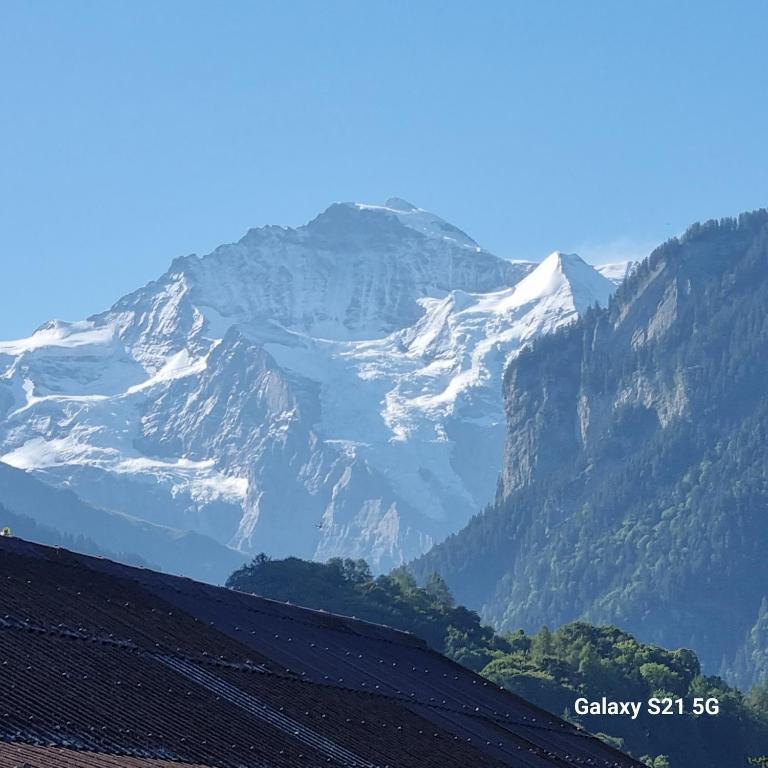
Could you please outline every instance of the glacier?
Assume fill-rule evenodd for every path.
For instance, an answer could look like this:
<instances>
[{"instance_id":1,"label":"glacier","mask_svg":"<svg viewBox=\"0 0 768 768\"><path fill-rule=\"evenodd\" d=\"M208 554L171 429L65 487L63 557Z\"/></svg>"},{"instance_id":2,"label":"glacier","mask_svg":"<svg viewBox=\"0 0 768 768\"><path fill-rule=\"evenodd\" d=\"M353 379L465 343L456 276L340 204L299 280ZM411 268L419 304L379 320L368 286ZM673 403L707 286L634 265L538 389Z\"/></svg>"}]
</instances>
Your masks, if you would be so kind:
<instances>
[{"instance_id":1,"label":"glacier","mask_svg":"<svg viewBox=\"0 0 768 768\"><path fill-rule=\"evenodd\" d=\"M418 555L460 527L494 497L506 429L500 387L506 364L533 338L563 326L594 305L605 306L627 266L608 265L605 275L576 256L555 252L539 263L506 260L489 253L454 225L397 197L381 205L336 203L301 228L261 227L207 255L176 258L164 275L85 321L49 321L26 339L0 343L0 460L58 487L72 490L89 504L164 526L201 533L240 552L325 559L332 556L363 557L379 572Z\"/></svg>"}]
</instances>

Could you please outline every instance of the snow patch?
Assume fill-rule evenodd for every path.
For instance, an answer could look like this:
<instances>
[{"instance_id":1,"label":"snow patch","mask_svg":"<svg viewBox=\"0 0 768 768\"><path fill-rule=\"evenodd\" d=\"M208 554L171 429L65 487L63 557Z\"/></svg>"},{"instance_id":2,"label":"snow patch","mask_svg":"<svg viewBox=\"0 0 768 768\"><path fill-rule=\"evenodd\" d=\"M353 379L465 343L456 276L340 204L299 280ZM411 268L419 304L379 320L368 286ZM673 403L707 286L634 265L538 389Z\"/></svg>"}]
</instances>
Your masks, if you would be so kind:
<instances>
[{"instance_id":1,"label":"snow patch","mask_svg":"<svg viewBox=\"0 0 768 768\"><path fill-rule=\"evenodd\" d=\"M183 349L168 357L164 365L153 375L144 382L128 387L125 394L131 394L145 390L160 384L166 383L181 378L201 373L207 367L207 356L193 357L187 349ZM217 340L211 347L213 349L221 340Z\"/></svg>"},{"instance_id":2,"label":"snow patch","mask_svg":"<svg viewBox=\"0 0 768 768\"><path fill-rule=\"evenodd\" d=\"M88 345L100 345L112 343L115 330L114 325L97 326L90 321L66 322L58 320L53 320L43 326L28 338L12 341L0 341L0 354L19 355L44 347L59 347L71 349Z\"/></svg>"},{"instance_id":3,"label":"snow patch","mask_svg":"<svg viewBox=\"0 0 768 768\"><path fill-rule=\"evenodd\" d=\"M617 284L621 283L634 269L638 262L631 260L623 261L598 265L595 268L599 273L608 279Z\"/></svg>"},{"instance_id":4,"label":"snow patch","mask_svg":"<svg viewBox=\"0 0 768 768\"><path fill-rule=\"evenodd\" d=\"M391 198L383 205L376 205L361 203L353 204L357 209L392 214L406 227L422 234L427 237L447 240L466 248L479 252L481 248L474 240L465 233L436 215L415 206L400 198Z\"/></svg>"}]
</instances>

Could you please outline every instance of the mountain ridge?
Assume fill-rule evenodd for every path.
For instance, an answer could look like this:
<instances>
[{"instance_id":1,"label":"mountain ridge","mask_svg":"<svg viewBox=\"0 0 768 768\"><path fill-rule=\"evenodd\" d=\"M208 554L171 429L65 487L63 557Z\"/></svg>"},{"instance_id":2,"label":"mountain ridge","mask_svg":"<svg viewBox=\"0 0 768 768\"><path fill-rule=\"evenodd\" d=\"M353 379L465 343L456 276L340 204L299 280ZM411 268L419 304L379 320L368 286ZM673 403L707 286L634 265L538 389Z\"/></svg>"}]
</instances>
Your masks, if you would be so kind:
<instances>
[{"instance_id":1,"label":"mountain ridge","mask_svg":"<svg viewBox=\"0 0 768 768\"><path fill-rule=\"evenodd\" d=\"M75 491L89 504L130 513L137 509L152 523L202 532L223 544L252 552L266 549L275 555L367 557L379 571L416 556L462 524L495 494L497 462L503 448L502 368L534 336L571 322L592 303L605 303L616 284L576 257L559 257L537 264L507 261L489 253L454 225L399 198L382 205L335 203L301 228L261 227L207 255L176 258L161 277L118 300L111 309L75 323L49 322L30 338L0 345L0 458ZM516 288L537 284L534 294L516 298Z\"/></svg>"}]
</instances>

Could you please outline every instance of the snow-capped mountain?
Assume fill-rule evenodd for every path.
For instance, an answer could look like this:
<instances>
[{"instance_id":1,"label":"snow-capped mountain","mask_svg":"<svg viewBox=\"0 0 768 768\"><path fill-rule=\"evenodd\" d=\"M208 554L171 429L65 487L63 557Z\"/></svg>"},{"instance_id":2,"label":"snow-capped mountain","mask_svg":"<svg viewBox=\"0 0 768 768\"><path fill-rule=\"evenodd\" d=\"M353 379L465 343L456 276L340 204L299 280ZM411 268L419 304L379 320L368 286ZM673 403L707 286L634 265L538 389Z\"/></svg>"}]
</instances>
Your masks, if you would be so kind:
<instances>
[{"instance_id":1,"label":"snow-capped mountain","mask_svg":"<svg viewBox=\"0 0 768 768\"><path fill-rule=\"evenodd\" d=\"M605 277L612 281L617 285L621 283L629 274L631 274L639 262L631 260L619 261L596 266L596 270Z\"/></svg>"},{"instance_id":2,"label":"snow-capped mountain","mask_svg":"<svg viewBox=\"0 0 768 768\"><path fill-rule=\"evenodd\" d=\"M210 255L178 258L162 277L118 301L109 311L73 324L52 320L26 339L0 344L0 459L74 491L91 504L169 526L198 531L241 550L324 558L333 555L365 557L382 569L420 553L452 531L493 498L505 436L500 383L505 365L529 339L570 322L590 305L605 304L616 285L578 257L554 253L538 265L499 259L451 224L398 198L383 205L335 204L305 226L294 229L272 226L249 231L239 242L219 247Z\"/></svg>"}]
</instances>

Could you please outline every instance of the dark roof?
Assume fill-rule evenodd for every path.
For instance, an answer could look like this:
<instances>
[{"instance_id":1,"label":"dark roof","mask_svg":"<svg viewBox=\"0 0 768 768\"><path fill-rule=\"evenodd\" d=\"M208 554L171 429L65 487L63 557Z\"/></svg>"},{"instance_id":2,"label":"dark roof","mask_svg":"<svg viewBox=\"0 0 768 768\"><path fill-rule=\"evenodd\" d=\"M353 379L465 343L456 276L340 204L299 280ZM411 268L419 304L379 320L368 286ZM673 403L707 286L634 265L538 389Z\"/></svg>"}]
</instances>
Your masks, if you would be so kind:
<instances>
[{"instance_id":1,"label":"dark roof","mask_svg":"<svg viewBox=\"0 0 768 768\"><path fill-rule=\"evenodd\" d=\"M377 625L288 605L247 594L10 538L0 538L0 766L165 766L167 761L224 768L354 766L401 768L439 768L579 766L636 766L640 765L592 737L432 651L415 636Z\"/></svg>"},{"instance_id":2,"label":"dark roof","mask_svg":"<svg viewBox=\"0 0 768 768\"><path fill-rule=\"evenodd\" d=\"M57 747L46 747L31 745L19 742L8 743L0 742L0 768L179 768L180 763L176 761L135 758L122 755L111 755ZM185 768L208 768L208 766L194 763L184 763Z\"/></svg>"}]
</instances>

